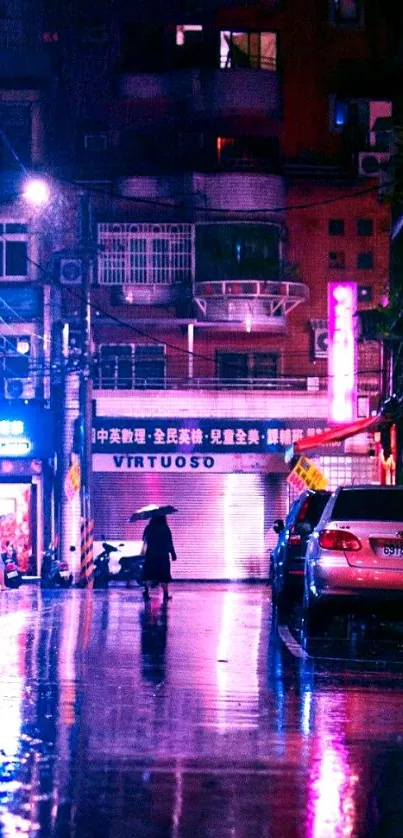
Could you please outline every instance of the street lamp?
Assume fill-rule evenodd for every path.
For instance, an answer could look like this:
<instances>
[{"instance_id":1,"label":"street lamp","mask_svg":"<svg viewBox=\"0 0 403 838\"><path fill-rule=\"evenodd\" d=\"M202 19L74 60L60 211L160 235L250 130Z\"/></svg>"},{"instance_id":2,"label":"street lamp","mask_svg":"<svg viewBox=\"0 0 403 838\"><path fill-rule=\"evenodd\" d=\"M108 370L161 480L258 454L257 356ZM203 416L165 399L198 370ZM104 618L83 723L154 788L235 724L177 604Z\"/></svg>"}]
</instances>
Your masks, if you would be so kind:
<instances>
[{"instance_id":1,"label":"street lamp","mask_svg":"<svg viewBox=\"0 0 403 838\"><path fill-rule=\"evenodd\" d=\"M79 245L82 267L80 318L81 324L81 362L79 370L70 370L68 363L68 350L65 337L57 336L57 326L62 326L61 315L55 322L55 311L60 308L60 297L53 285L53 306L48 302L52 322L48 322L48 331L52 342L51 351L59 371L51 391L51 398L58 415L57 429L58 433L58 449L56 485L58 530L60 550L63 558L67 561L67 550L76 549L72 541L80 546L81 567L75 567L75 576L81 575L81 580L84 585L92 584L92 536L93 524L91 510L92 455L91 446L92 404L90 319L90 289L92 254L91 247L91 225L89 195L86 190L79 195ZM51 199L51 188L46 178L29 177L23 186L22 195L29 204L38 209L44 207ZM79 499L81 530L76 537L72 504L78 491L76 486L73 499L66 490L66 479L68 486L72 467L78 464L72 461L76 426L78 430L78 451L80 472ZM47 287L50 294L52 285L48 283ZM78 378L78 393L75 387Z\"/></svg>"},{"instance_id":2,"label":"street lamp","mask_svg":"<svg viewBox=\"0 0 403 838\"><path fill-rule=\"evenodd\" d=\"M46 205L50 199L50 188L47 182L42 178L36 178L32 177L27 179L23 188L22 195L32 206L39 207Z\"/></svg>"}]
</instances>

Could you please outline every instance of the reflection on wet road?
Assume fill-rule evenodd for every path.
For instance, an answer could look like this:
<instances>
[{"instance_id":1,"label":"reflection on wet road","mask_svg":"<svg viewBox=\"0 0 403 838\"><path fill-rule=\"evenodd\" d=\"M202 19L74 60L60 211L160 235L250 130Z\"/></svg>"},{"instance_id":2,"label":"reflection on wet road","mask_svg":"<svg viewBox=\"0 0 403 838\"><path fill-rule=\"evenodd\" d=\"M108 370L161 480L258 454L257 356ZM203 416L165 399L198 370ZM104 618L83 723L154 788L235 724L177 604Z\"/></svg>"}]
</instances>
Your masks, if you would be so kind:
<instances>
[{"instance_id":1,"label":"reflection on wet road","mask_svg":"<svg viewBox=\"0 0 403 838\"><path fill-rule=\"evenodd\" d=\"M387 666L365 657L353 666L341 655L330 660L292 654L281 639L270 606L270 589L264 586L190 585L173 586L174 600L164 607L157 591L145 606L139 590L42 592L33 586L0 595L0 836L37 836L123 838L212 838L333 838L349 836L392 838L403 835L403 667Z\"/></svg>"}]
</instances>

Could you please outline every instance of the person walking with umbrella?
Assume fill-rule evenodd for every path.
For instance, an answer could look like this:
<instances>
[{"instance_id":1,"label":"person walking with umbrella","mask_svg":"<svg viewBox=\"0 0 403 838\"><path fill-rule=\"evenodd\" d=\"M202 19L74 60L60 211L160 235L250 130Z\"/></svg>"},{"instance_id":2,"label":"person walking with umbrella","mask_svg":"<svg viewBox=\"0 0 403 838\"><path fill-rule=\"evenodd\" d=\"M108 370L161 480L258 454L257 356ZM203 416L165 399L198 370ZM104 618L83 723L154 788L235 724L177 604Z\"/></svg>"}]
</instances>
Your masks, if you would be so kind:
<instances>
[{"instance_id":1,"label":"person walking with umbrella","mask_svg":"<svg viewBox=\"0 0 403 838\"><path fill-rule=\"evenodd\" d=\"M175 562L177 558L173 543L172 534L167 522L166 515L177 510L171 506L151 506L142 509L132 515L131 521L149 517L149 522L144 530L142 552L145 557L143 576L145 586L143 596L146 601L150 600L149 584L161 584L163 591L163 597L164 603L172 598L169 593L169 584L172 580L171 573L171 560Z\"/></svg>"}]
</instances>

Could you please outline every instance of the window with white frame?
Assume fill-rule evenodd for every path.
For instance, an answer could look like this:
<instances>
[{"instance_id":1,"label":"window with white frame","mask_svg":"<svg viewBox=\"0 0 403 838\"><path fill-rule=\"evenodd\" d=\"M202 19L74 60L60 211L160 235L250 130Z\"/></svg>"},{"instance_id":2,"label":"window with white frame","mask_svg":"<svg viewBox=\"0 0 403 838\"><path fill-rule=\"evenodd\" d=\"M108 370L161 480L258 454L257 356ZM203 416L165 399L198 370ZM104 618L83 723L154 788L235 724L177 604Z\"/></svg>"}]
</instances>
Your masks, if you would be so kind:
<instances>
[{"instance_id":1,"label":"window with white frame","mask_svg":"<svg viewBox=\"0 0 403 838\"><path fill-rule=\"evenodd\" d=\"M203 35L203 25L195 24L176 25L176 38L175 36L176 45L182 47L191 47L202 43Z\"/></svg>"},{"instance_id":2,"label":"window with white frame","mask_svg":"<svg viewBox=\"0 0 403 838\"><path fill-rule=\"evenodd\" d=\"M99 223L98 230L99 259L98 264L98 280L101 285L155 285L188 284L192 277L192 255L193 243L192 224L159 224Z\"/></svg>"},{"instance_id":3,"label":"window with white frame","mask_svg":"<svg viewBox=\"0 0 403 838\"><path fill-rule=\"evenodd\" d=\"M165 385L165 346L161 344L107 344L99 347L96 369L98 386L102 389L128 389L143 388L162 389Z\"/></svg>"},{"instance_id":4,"label":"window with white frame","mask_svg":"<svg viewBox=\"0 0 403 838\"><path fill-rule=\"evenodd\" d=\"M30 335L0 334L0 376L5 378L12 379L17 378L19 379L28 378L30 374L30 363L31 341Z\"/></svg>"},{"instance_id":5,"label":"window with white frame","mask_svg":"<svg viewBox=\"0 0 403 838\"><path fill-rule=\"evenodd\" d=\"M26 279L28 272L28 256L27 252L28 242L28 228L25 224L10 222L0 223L0 279Z\"/></svg>"},{"instance_id":6,"label":"window with white frame","mask_svg":"<svg viewBox=\"0 0 403 838\"><path fill-rule=\"evenodd\" d=\"M240 32L227 30L220 33L220 68L227 69L247 68L273 71L277 70L277 35L273 32Z\"/></svg>"}]
</instances>

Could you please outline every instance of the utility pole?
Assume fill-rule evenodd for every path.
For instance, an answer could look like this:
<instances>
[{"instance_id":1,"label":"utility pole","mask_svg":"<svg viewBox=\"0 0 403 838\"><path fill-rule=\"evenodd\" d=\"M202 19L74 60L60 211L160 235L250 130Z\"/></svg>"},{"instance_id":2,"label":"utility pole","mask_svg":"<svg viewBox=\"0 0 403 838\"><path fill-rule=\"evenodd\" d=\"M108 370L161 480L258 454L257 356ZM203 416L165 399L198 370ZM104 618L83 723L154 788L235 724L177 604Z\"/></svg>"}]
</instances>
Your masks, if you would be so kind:
<instances>
[{"instance_id":1,"label":"utility pole","mask_svg":"<svg viewBox=\"0 0 403 838\"><path fill-rule=\"evenodd\" d=\"M82 273L80 315L81 329L81 362L79 392L80 415L79 422L79 445L81 476L80 489L81 535L81 582L83 586L91 586L93 578L93 530L92 507L92 388L91 371L91 334L90 297L92 258L92 237L89 193L83 190L80 194L80 246L82 258Z\"/></svg>"}]
</instances>

